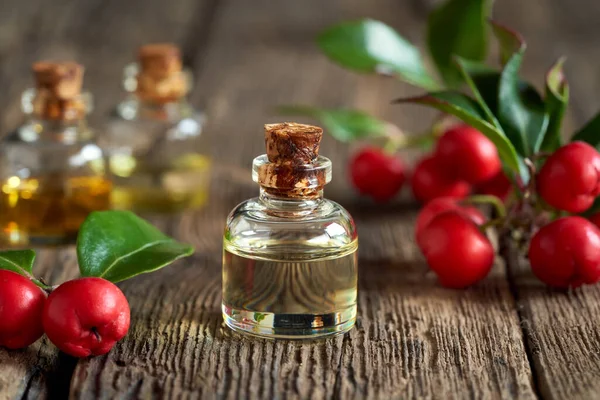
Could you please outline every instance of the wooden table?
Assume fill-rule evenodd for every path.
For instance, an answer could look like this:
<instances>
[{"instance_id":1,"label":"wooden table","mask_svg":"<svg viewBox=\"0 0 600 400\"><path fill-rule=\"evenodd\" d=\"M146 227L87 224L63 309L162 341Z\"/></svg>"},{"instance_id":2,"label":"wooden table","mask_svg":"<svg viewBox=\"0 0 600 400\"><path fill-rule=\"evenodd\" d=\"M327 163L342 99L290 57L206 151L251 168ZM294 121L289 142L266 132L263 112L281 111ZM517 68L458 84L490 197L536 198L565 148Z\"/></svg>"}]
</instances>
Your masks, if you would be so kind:
<instances>
[{"instance_id":1,"label":"wooden table","mask_svg":"<svg viewBox=\"0 0 600 400\"><path fill-rule=\"evenodd\" d=\"M389 106L389 99L419 91L388 79L352 74L332 65L317 51L312 39L325 26L346 19L367 16L384 20L410 39L422 44L425 18L432 1L408 0L222 0L135 0L41 1L4 0L0 5L0 125L5 131L20 121L19 94L31 83L29 63L46 57L78 60L87 65L86 86L96 94L96 116L102 117L119 98L122 67L133 58L136 47L150 41L173 41L180 44L197 80L191 101L206 108L215 158L221 162L214 174L210 204L205 209L169 218L152 218L161 229L196 246L196 255L159 272L122 283L132 308L131 333L106 356L77 360L58 352L45 338L24 351L0 351L0 398L200 398L520 398L573 399L600 398L600 286L588 287L567 294L554 292L541 285L513 256L506 265L500 258L490 278L465 292L442 289L430 275L411 238L417 208L408 199L382 208L356 198L346 183L344 167L350 149L326 137L321 152L334 160L334 180L325 193L348 207L355 216L361 238L359 316L356 328L344 336L313 343L249 339L233 333L223 325L221 314L221 233L227 213L235 204L258 193L250 178L250 161L263 151L261 124L283 119L273 114L273 106L287 102L362 108L413 131L426 127L432 114L422 108ZM544 72L559 55L568 55L567 72L571 79L572 106L566 127L574 128L599 109L600 3L589 0L503 0L496 4L496 18L522 32L530 43L524 74L540 86ZM77 275L74 249L41 250L36 268L48 281L56 283Z\"/></svg>"}]
</instances>

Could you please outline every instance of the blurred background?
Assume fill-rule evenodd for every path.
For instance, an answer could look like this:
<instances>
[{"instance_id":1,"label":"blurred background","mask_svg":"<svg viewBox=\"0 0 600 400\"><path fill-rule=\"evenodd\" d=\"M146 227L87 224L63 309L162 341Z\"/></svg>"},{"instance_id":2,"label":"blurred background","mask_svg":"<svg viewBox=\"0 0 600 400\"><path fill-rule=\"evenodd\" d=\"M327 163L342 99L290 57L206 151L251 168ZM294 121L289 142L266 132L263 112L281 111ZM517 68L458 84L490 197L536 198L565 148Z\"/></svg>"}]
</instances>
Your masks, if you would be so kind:
<instances>
[{"instance_id":1,"label":"blurred background","mask_svg":"<svg viewBox=\"0 0 600 400\"><path fill-rule=\"evenodd\" d=\"M358 108L395 123L412 133L427 127L434 113L416 106L391 106L390 99L421 91L386 77L361 75L344 70L327 60L314 43L315 36L326 27L344 20L368 17L381 20L396 29L411 42L423 45L427 14L435 4L436 0L276 0L180 0L176 1L144 0L119 1L115 0L26 0L1 0L0 5L0 125L3 133L20 123L20 93L32 84L30 64L39 59L74 60L86 65L85 85L95 96L93 119L101 121L122 97L121 81L123 67L135 57L137 47L147 42L174 42L181 47L186 65L194 72L195 86L191 96L192 103L206 111L208 122L205 134L210 136L216 160L248 170L253 156L263 152L262 127L263 123L292 119L273 114L275 105L293 103L329 107L349 107ZM494 18L522 33L529 43L522 74L537 86L542 87L545 72L560 55L567 56L566 69L571 89L571 103L566 122L567 129L573 129L592 116L600 106L600 75L598 71L600 56L596 46L600 41L600 2L588 0L499 0L494 6ZM337 193L345 193L348 186L341 172L349 152L347 146L326 137L321 154L332 156L334 163L334 186Z\"/></svg>"}]
</instances>

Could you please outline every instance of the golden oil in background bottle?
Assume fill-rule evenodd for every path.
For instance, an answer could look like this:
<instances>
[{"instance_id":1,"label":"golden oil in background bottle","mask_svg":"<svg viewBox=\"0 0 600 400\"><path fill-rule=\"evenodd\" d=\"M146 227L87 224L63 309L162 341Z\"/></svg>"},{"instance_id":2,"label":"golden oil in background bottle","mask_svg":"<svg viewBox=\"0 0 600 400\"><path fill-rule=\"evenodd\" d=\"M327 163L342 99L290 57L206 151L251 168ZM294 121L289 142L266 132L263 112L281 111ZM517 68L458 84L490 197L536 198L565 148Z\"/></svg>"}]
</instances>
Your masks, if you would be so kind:
<instances>
[{"instance_id":1,"label":"golden oil in background bottle","mask_svg":"<svg viewBox=\"0 0 600 400\"><path fill-rule=\"evenodd\" d=\"M141 212L169 212L200 207L207 201L210 179L211 161L208 155L208 144L203 134L204 116L190 105L186 97L192 85L191 73L183 69L179 49L172 44L152 44L140 47L137 62L126 66L124 73L124 87L129 96L116 107L116 116L111 121L102 139L102 146L108 152L109 168L114 184L112 199L113 207Z\"/></svg>"},{"instance_id":2,"label":"golden oil in background bottle","mask_svg":"<svg viewBox=\"0 0 600 400\"><path fill-rule=\"evenodd\" d=\"M260 196L241 203L230 213L226 225L223 256L223 296L222 311L226 324L234 330L263 337L304 339L333 335L348 331L355 324L357 293L357 253L358 241L354 221L347 211L338 204L323 198L323 186L331 180L331 161L317 154L323 129L314 126L291 123L265 125L267 154L257 157L253 163L253 178L260 186Z\"/></svg>"},{"instance_id":3,"label":"golden oil in background bottle","mask_svg":"<svg viewBox=\"0 0 600 400\"><path fill-rule=\"evenodd\" d=\"M111 184L104 174L104 160L102 152L95 142L94 135L86 123L86 114L91 111L91 94L82 91L83 67L75 63L40 62L32 65L37 88L25 91L22 97L22 108L27 117L26 122L3 140L0 151L0 245L39 245L69 243L73 241L81 224L91 211L109 209Z\"/></svg>"}]
</instances>

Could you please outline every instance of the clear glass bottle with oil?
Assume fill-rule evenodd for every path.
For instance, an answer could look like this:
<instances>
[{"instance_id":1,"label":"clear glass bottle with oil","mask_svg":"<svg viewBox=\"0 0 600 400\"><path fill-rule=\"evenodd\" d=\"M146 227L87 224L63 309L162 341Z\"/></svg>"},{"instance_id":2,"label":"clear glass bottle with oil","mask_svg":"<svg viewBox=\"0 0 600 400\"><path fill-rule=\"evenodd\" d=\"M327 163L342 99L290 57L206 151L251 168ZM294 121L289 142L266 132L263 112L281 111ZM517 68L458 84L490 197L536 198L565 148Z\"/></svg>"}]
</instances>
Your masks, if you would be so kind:
<instances>
[{"instance_id":1,"label":"clear glass bottle with oil","mask_svg":"<svg viewBox=\"0 0 600 400\"><path fill-rule=\"evenodd\" d=\"M144 213L169 212L200 207L207 201L209 187L211 162L209 157L207 140L203 134L204 116L190 105L186 97L192 85L192 74L182 66L179 48L170 44L150 44L140 48L137 62L125 67L123 85L128 94L126 99L116 107L115 116L110 122L102 139L102 147L108 152L109 168L114 184L112 202L113 208L128 209Z\"/></svg>"},{"instance_id":2,"label":"clear glass bottle with oil","mask_svg":"<svg viewBox=\"0 0 600 400\"><path fill-rule=\"evenodd\" d=\"M91 211L109 209L111 184L105 175L104 158L101 150L95 142L94 134L86 122L86 116L92 109L91 94L81 91L83 68L75 63L38 62L33 67L37 88L25 91L22 97L22 109L27 118L25 123L4 138L0 146L0 244L17 246L32 245L49 245L73 242L81 224Z\"/></svg>"},{"instance_id":3,"label":"clear glass bottle with oil","mask_svg":"<svg viewBox=\"0 0 600 400\"><path fill-rule=\"evenodd\" d=\"M223 271L223 294L222 311L226 324L234 330L262 337L308 339L338 334L350 330L355 323L357 302L357 254L358 240L354 222L349 213L338 204L323 197L323 186L331 180L331 161L317 154L322 131L319 127L290 123L265 125L267 154L257 157L253 163L253 178L260 186L260 196L241 203L229 215L224 236Z\"/></svg>"}]
</instances>

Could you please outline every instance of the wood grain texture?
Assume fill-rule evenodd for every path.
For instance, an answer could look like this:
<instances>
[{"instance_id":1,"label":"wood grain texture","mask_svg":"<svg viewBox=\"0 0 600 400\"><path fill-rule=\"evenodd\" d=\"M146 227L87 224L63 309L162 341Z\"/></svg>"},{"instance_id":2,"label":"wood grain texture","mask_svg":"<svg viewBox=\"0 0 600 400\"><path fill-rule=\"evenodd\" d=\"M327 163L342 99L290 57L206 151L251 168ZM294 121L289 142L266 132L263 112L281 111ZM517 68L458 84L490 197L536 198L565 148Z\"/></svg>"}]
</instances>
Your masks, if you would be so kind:
<instances>
[{"instance_id":1,"label":"wood grain texture","mask_svg":"<svg viewBox=\"0 0 600 400\"><path fill-rule=\"evenodd\" d=\"M72 371L75 361L69 357L59 354L58 350L45 337L26 349L15 351L8 351L0 347L0 399L7 399L20 398L27 399L54 398L68 392L70 377L61 374L61 370ZM60 282L77 277L78 271L75 252L73 248L68 248L60 251L46 250L38 252L34 272L48 282Z\"/></svg>"},{"instance_id":2,"label":"wood grain texture","mask_svg":"<svg viewBox=\"0 0 600 400\"><path fill-rule=\"evenodd\" d=\"M180 1L175 5L160 1L90 1L76 2L59 0L50 2L32 1L24 2L8 0L0 3L0 86L3 94L0 98L0 137L21 122L20 99L21 92L31 86L30 63L40 59L73 59L86 65L85 87L93 92L95 98L96 116L106 115L110 107L121 98L121 76L124 65L134 58L136 47L148 41L173 41L185 47L190 39L187 35L192 32L190 28L192 22L202 21L206 2ZM23 351L9 352L0 348L0 399L25 398L61 398L68 394L71 375L77 361L61 353L45 338ZM74 249L68 248L64 250L45 250L40 254L34 271L44 277L48 282L57 283L76 277L78 273ZM91 118L98 128L102 118ZM140 21L133 28L129 22L133 19Z\"/></svg>"},{"instance_id":3,"label":"wood grain texture","mask_svg":"<svg viewBox=\"0 0 600 400\"><path fill-rule=\"evenodd\" d=\"M516 250L509 247L506 252L515 289L523 327L535 375L536 384L542 397L546 399L590 399L597 398L600 392L600 333L597 315L600 311L600 288L596 286L588 286L566 292L557 291L547 287L533 276L527 260L519 256Z\"/></svg>"},{"instance_id":4,"label":"wood grain texture","mask_svg":"<svg viewBox=\"0 0 600 400\"><path fill-rule=\"evenodd\" d=\"M547 288L532 275L526 260L518 258L513 250L509 260L512 282L531 360L537 388L541 397L548 399L591 399L600 397L600 325L598 321L600 290L598 286L586 287L567 293L558 292ZM598 52L591 50L600 39L600 31L595 23L600 17L600 3L583 0L578 0L567 3L556 0L545 0L534 3L508 0L496 6L497 18L523 33L529 45L524 70L527 77L539 85L545 69L561 55L567 55L566 73L571 89L571 107L562 136L570 137L573 131L596 113L600 107L598 92L600 85L600 76L595 66L600 61ZM505 7L498 6L506 3Z\"/></svg>"},{"instance_id":5,"label":"wood grain texture","mask_svg":"<svg viewBox=\"0 0 600 400\"><path fill-rule=\"evenodd\" d=\"M262 123L287 119L272 114L273 105L299 103L363 108L413 131L425 127L432 114L420 108L399 108L388 105L392 97L419 92L388 79L353 74L331 64L316 50L311 39L323 28L336 21L363 16L380 18L399 28L411 40L422 39L422 11L394 0L360 1L256 1L232 0L219 3L207 49L200 49L197 66L198 85L191 98L197 104L205 104L209 121L207 132L213 143L213 154L228 164L215 173L210 204L206 209L188 213L167 222L168 232L197 246L196 255L156 274L138 277L121 285L133 309L131 334L108 355L78 362L70 390L72 398L227 398L534 398L529 369L514 304L500 263L487 283L463 292L441 289L427 270L411 239L416 207L405 202L382 207L356 201L342 173L350 149L326 137L321 152L334 160L334 181L326 190L327 195L347 205L355 215L361 238L359 320L355 329L345 336L318 342L271 341L245 338L223 326L220 310L221 292L221 234L227 213L237 203L257 193L257 188L249 180L251 158L263 152Z\"/></svg>"}]
</instances>

